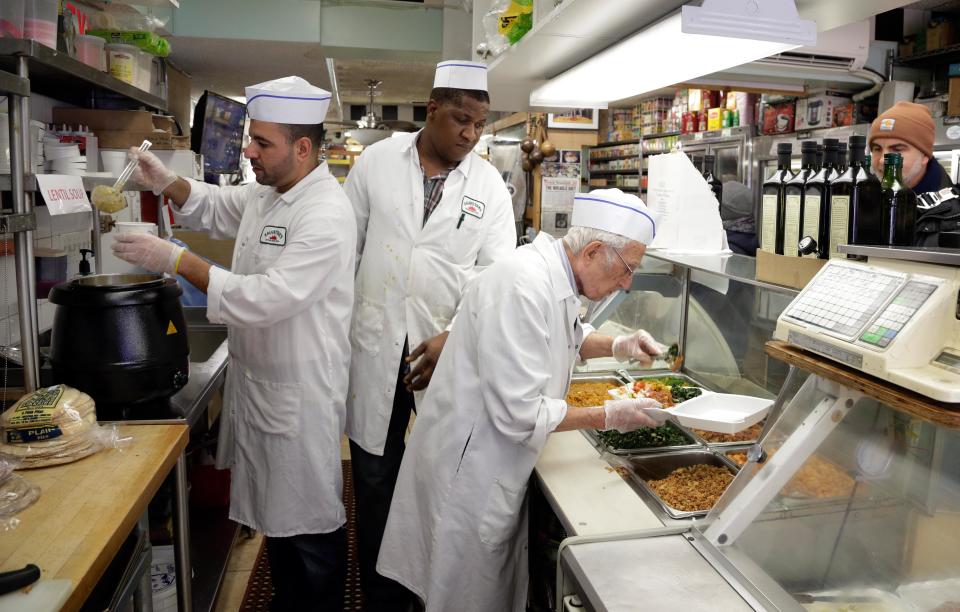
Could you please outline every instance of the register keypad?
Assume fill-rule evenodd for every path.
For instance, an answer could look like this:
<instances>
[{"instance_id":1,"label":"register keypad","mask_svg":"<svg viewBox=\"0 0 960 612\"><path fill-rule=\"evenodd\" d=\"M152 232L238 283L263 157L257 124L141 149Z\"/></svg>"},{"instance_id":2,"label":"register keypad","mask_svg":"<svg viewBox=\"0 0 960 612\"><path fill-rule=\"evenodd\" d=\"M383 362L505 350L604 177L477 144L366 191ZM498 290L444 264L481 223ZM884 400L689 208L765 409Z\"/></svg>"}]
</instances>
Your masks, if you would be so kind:
<instances>
[{"instance_id":1,"label":"register keypad","mask_svg":"<svg viewBox=\"0 0 960 612\"><path fill-rule=\"evenodd\" d=\"M909 281L893 301L888 305L877 319L859 338L862 342L882 348L886 348L930 296L937 289L937 285L915 281Z\"/></svg>"},{"instance_id":2,"label":"register keypad","mask_svg":"<svg viewBox=\"0 0 960 612\"><path fill-rule=\"evenodd\" d=\"M902 285L905 276L878 272L838 265L828 267L791 307L786 316L830 331L848 340L854 340L876 313Z\"/></svg>"}]
</instances>

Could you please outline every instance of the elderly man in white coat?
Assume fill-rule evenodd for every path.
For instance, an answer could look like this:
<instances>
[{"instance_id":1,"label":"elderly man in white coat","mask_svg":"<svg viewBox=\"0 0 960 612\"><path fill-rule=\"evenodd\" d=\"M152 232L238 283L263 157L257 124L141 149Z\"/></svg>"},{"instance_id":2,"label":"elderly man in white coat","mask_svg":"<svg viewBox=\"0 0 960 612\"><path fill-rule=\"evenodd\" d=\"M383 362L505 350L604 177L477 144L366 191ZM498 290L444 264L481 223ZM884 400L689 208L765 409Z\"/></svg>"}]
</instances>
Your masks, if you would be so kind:
<instances>
[{"instance_id":1,"label":"elderly man in white coat","mask_svg":"<svg viewBox=\"0 0 960 612\"><path fill-rule=\"evenodd\" d=\"M524 611L526 598L526 491L529 478L550 432L584 428L628 430L661 425L664 411L652 399L610 400L602 406L574 408L564 402L576 360L605 356L648 363L664 349L643 330L615 338L597 333L579 321L580 295L596 301L617 290L629 288L633 274L654 234L655 222L640 199L613 188L576 196L570 233L560 242L541 232L535 241L485 270L467 290L431 384L420 407L400 472L377 567L379 572L403 584L424 600L427 611Z\"/></svg>"},{"instance_id":2,"label":"elderly man in white coat","mask_svg":"<svg viewBox=\"0 0 960 612\"><path fill-rule=\"evenodd\" d=\"M247 87L251 142L243 152L250 160L258 183L222 188L175 176L152 154L139 152L139 182L174 201L179 223L209 232L214 238L236 238L231 271L219 269L168 241L142 234L118 236L114 249L120 258L157 272L178 273L208 294L208 320L228 325L230 354L218 451L218 466L232 468L230 518L265 533L274 588L273 610L342 609L346 562L345 510L342 501L340 441L344 425L350 349L348 337L354 286L356 228L352 207L338 183L319 158L329 94L296 76Z\"/></svg>"},{"instance_id":3,"label":"elderly man in white coat","mask_svg":"<svg viewBox=\"0 0 960 612\"><path fill-rule=\"evenodd\" d=\"M358 232L358 265L355 307L351 331L353 349L347 417L357 514L358 553L365 610L372 612L405 609L410 596L402 587L376 574L375 565L404 448L404 438L416 392L426 388L468 281L482 268L513 252L517 242L511 197L497 169L472 152L481 135L489 108L485 63L447 60L438 64L423 130L381 141L365 150L349 173L344 189L356 209Z\"/></svg>"}]
</instances>

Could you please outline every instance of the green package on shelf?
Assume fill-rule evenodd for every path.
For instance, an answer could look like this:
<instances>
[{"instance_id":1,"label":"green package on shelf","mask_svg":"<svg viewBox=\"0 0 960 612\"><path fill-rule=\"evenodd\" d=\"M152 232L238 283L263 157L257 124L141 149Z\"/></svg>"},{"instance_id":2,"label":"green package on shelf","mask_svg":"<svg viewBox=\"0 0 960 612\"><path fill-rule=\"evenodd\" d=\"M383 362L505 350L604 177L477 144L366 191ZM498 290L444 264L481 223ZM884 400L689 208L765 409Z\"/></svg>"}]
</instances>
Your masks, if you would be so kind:
<instances>
[{"instance_id":1,"label":"green package on shelf","mask_svg":"<svg viewBox=\"0 0 960 612\"><path fill-rule=\"evenodd\" d=\"M117 43L134 45L146 52L161 57L167 57L170 53L170 45L168 41L155 33L146 31L91 30L88 34L102 38L108 43Z\"/></svg>"}]
</instances>

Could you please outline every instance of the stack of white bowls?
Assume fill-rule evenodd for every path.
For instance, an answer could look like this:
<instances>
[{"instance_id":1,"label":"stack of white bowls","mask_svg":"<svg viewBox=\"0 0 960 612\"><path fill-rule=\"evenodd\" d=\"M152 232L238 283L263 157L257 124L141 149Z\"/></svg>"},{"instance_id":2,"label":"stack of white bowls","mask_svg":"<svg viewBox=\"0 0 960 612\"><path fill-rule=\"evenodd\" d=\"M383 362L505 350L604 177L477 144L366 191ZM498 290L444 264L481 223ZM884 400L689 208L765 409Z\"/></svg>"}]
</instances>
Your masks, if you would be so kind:
<instances>
[{"instance_id":1,"label":"stack of white bowls","mask_svg":"<svg viewBox=\"0 0 960 612\"><path fill-rule=\"evenodd\" d=\"M35 173L41 173L45 170L44 165L44 141L46 129L42 122L35 121L31 121L31 150L33 165ZM10 162L9 129L8 118L5 113L0 113L0 174L10 174Z\"/></svg>"},{"instance_id":2,"label":"stack of white bowls","mask_svg":"<svg viewBox=\"0 0 960 612\"><path fill-rule=\"evenodd\" d=\"M79 176L85 174L87 167L86 157L80 154L79 144L73 143L62 143L54 138L45 138L44 143L44 154L47 164L47 170L55 174Z\"/></svg>"}]
</instances>

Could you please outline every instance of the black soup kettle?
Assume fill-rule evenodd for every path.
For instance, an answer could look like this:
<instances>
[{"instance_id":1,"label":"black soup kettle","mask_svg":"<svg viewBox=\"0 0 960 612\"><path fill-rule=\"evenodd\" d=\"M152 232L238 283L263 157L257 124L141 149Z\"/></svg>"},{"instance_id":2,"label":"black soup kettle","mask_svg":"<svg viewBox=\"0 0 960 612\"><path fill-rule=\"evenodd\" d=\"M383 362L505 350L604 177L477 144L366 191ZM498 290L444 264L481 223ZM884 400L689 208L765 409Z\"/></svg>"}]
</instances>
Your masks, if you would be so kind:
<instances>
[{"instance_id":1,"label":"black soup kettle","mask_svg":"<svg viewBox=\"0 0 960 612\"><path fill-rule=\"evenodd\" d=\"M131 405L160 399L171 395L187 384L189 369L189 353L186 324L180 300L182 292L175 279L151 274L101 274L77 278L52 288L49 299L57 306L53 324L51 342L51 360L55 382L69 385L87 393L100 405Z\"/></svg>"}]
</instances>

